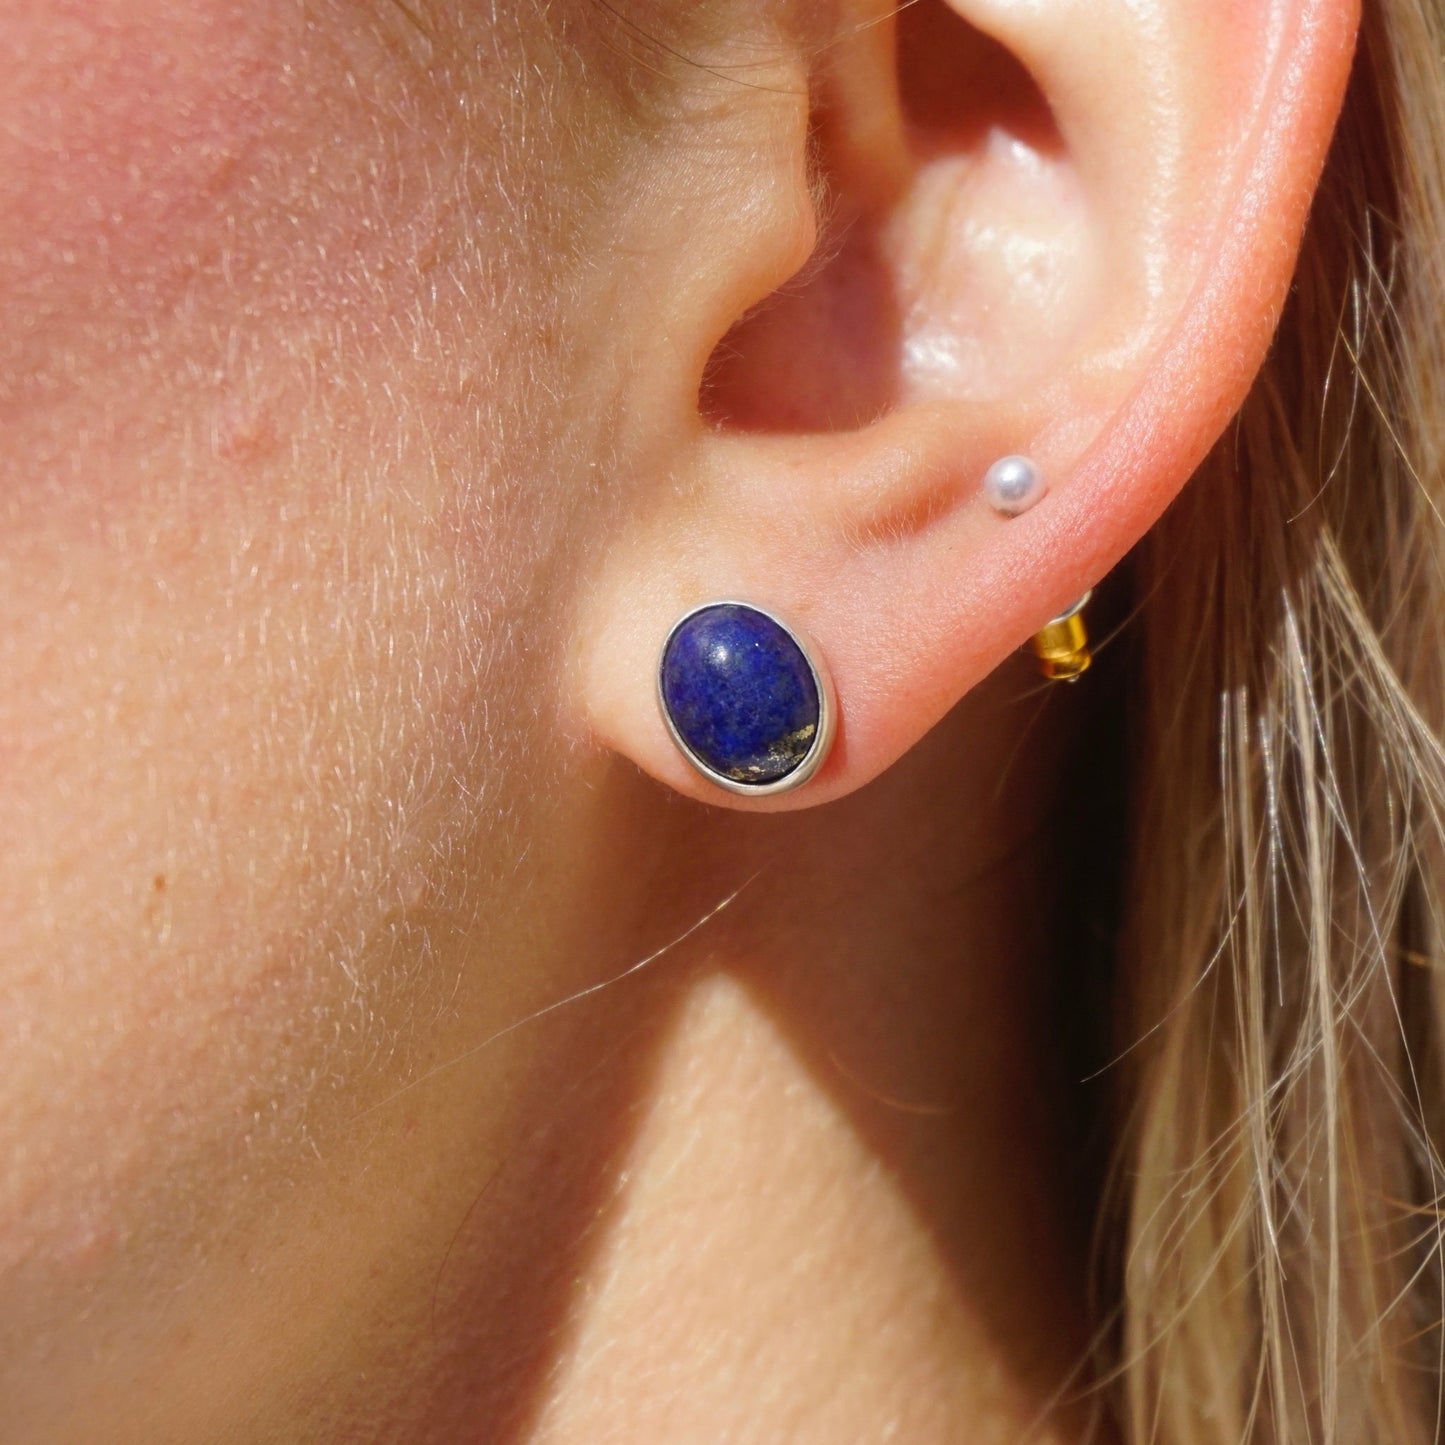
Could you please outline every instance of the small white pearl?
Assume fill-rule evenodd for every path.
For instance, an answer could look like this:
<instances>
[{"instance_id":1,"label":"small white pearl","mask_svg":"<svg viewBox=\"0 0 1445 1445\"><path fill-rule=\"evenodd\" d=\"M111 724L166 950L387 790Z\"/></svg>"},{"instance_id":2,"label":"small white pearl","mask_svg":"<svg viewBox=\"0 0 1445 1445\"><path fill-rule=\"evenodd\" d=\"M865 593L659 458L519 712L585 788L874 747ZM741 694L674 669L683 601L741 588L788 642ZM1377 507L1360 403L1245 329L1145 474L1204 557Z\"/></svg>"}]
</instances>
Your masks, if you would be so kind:
<instances>
[{"instance_id":1,"label":"small white pearl","mask_svg":"<svg viewBox=\"0 0 1445 1445\"><path fill-rule=\"evenodd\" d=\"M1012 455L997 460L988 468L983 480L984 495L990 506L1004 516L1014 517L1029 509L1045 495L1047 487L1036 463L1026 456Z\"/></svg>"}]
</instances>

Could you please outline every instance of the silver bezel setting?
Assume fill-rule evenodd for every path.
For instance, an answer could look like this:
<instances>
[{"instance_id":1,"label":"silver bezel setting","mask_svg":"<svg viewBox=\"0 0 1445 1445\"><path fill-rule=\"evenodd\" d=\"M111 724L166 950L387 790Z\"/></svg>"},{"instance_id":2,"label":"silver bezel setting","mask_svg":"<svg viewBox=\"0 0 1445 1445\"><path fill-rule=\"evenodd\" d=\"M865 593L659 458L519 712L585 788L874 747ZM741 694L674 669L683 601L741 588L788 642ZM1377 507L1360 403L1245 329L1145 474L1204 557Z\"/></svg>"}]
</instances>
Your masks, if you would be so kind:
<instances>
[{"instance_id":1,"label":"silver bezel setting","mask_svg":"<svg viewBox=\"0 0 1445 1445\"><path fill-rule=\"evenodd\" d=\"M670 736L687 762L711 783L735 795L750 797L770 796L796 789L814 776L825 761L834 739L838 709L830 677L808 635L772 610L739 598L716 598L693 607L678 617L669 629L659 650L655 678L655 692L660 713ZM663 691L663 666L669 646L678 630L692 617L715 608L729 606L743 608L766 617L785 632L799 648L810 670L819 698L819 717L816 735L809 750L794 769L782 777L766 783L752 784L738 781L718 772L692 750L677 728L669 711Z\"/></svg>"}]
</instances>

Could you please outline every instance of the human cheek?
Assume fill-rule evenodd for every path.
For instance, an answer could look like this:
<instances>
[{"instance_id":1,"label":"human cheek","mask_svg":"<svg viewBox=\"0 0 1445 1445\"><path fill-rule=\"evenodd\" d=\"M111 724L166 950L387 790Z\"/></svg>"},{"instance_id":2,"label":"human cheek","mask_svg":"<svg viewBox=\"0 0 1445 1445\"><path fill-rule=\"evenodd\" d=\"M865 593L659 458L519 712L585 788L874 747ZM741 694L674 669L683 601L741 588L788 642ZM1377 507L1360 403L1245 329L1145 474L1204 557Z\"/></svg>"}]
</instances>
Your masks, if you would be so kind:
<instances>
[{"instance_id":1,"label":"human cheek","mask_svg":"<svg viewBox=\"0 0 1445 1445\"><path fill-rule=\"evenodd\" d=\"M162 305L196 265L200 226L253 152L277 104L286 71L275 55L283 30L276 18L252 18L231 4L178 5L166 0L9 0L0 23L0 179L0 296L4 302L6 351L28 340L56 346L58 323L78 328L117 311ZM51 329L37 337L39 322Z\"/></svg>"},{"instance_id":2,"label":"human cheek","mask_svg":"<svg viewBox=\"0 0 1445 1445\"><path fill-rule=\"evenodd\" d=\"M99 1305L102 1289L177 1269L214 1212L257 1181L298 1136L300 1100L315 1104L324 1064L386 1002L355 983L382 907L347 909L389 863L375 818L393 782L367 738L403 726L382 698L384 670L356 641L363 616L390 592L384 541L406 525L377 504L364 531L325 447L303 439L317 399L303 339L279 340L278 313L294 314L329 245L318 219L327 187L306 185L320 133L301 123L326 101L299 7L144 0L0 0L0 580L0 1237L0 1356Z\"/></svg>"}]
</instances>

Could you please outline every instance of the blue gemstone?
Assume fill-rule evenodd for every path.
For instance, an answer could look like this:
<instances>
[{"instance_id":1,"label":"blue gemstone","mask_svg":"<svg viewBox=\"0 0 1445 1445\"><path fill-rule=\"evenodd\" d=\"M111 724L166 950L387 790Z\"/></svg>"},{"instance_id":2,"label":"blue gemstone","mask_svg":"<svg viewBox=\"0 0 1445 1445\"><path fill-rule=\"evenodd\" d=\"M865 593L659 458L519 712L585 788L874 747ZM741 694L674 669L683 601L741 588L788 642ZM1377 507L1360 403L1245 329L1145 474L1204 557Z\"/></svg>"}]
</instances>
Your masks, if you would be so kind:
<instances>
[{"instance_id":1,"label":"blue gemstone","mask_svg":"<svg viewBox=\"0 0 1445 1445\"><path fill-rule=\"evenodd\" d=\"M797 641L783 626L761 611L738 603L719 603L686 616L669 637L661 660L660 693L665 710L680 741L704 766L737 783L762 786L785 778L802 764L818 741L822 705L814 672Z\"/></svg>"}]
</instances>

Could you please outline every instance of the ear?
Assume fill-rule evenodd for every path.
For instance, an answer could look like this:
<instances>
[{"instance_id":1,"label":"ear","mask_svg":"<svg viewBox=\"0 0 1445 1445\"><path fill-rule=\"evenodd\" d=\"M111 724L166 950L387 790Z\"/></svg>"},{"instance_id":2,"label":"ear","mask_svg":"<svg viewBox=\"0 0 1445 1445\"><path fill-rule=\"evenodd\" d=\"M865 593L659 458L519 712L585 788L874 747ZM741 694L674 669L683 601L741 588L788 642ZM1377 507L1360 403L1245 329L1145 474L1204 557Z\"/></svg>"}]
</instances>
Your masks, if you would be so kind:
<instances>
[{"instance_id":1,"label":"ear","mask_svg":"<svg viewBox=\"0 0 1445 1445\"><path fill-rule=\"evenodd\" d=\"M809 99L784 86L741 87L725 133L741 159L709 195L733 197L733 225L701 203L673 283L662 286L671 381L653 423L655 471L635 490L582 607L580 684L597 737L679 791L720 804L770 809L826 800L867 782L919 738L962 694L1114 566L1175 496L1241 402L1269 343L1348 73L1357 16L1354 0L949 0L921 0L898 11L871 3L853 5L830 45L797 51ZM824 767L799 791L752 801L723 792L689 767L671 740L656 703L658 648L686 610L717 598L744 598L801 625L830 669L842 717L837 742ZM1041 466L1049 491L1027 514L1007 520L984 504L979 483L992 459L1025 452ZM822 242L795 279L816 195L814 162L828 184Z\"/></svg>"}]
</instances>

